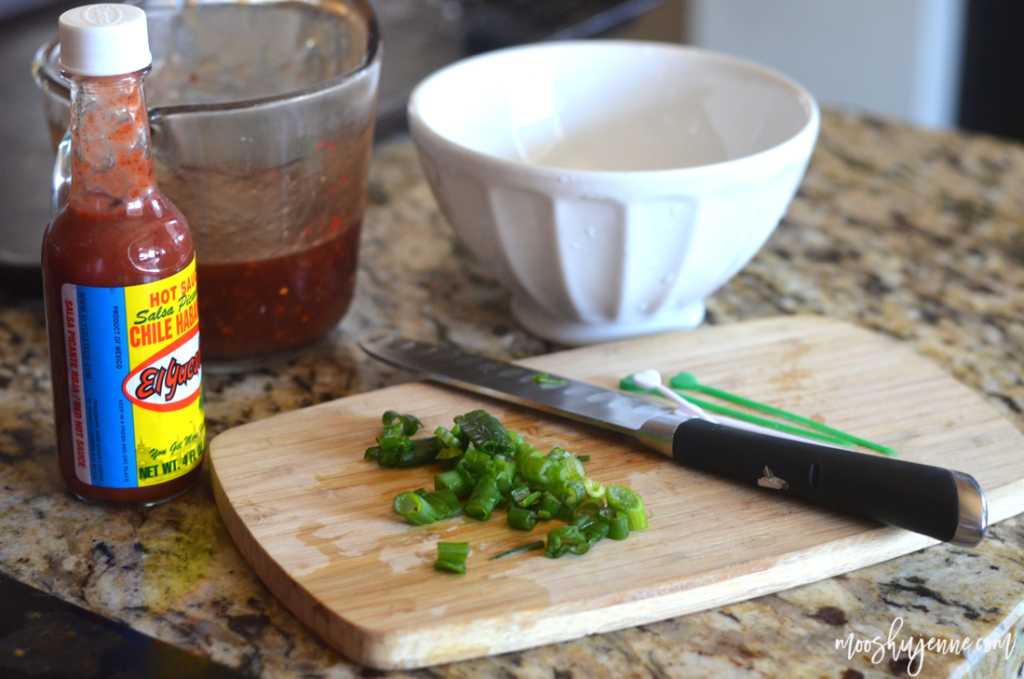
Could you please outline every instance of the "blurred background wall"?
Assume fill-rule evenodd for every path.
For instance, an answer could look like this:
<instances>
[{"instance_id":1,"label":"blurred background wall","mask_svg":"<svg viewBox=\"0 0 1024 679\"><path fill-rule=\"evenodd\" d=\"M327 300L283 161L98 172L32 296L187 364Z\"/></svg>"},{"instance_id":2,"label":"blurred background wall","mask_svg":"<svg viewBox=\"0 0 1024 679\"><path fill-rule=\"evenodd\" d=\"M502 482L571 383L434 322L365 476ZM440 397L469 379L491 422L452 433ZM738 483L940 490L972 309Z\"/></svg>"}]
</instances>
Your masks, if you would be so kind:
<instances>
[{"instance_id":1,"label":"blurred background wall","mask_svg":"<svg viewBox=\"0 0 1024 679\"><path fill-rule=\"evenodd\" d=\"M687 43L745 57L781 70L808 88L822 103L851 108L930 127L956 127L957 121L967 2L963 0L689 0L684 31Z\"/></svg>"},{"instance_id":2,"label":"blurred background wall","mask_svg":"<svg viewBox=\"0 0 1024 679\"><path fill-rule=\"evenodd\" d=\"M671 0L609 33L614 37L673 40L749 58L782 71L805 85L824 104L928 127L960 127L1024 141L1024 0Z\"/></svg>"}]
</instances>

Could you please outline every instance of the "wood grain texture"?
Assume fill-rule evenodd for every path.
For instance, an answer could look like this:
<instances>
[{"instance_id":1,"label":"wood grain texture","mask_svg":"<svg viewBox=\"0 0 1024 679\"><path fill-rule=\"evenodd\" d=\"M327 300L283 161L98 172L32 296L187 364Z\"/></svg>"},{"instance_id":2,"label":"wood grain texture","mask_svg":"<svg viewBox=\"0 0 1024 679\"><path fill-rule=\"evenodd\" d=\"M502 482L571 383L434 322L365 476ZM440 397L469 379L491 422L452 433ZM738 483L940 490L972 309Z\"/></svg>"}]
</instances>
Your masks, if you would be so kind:
<instances>
[{"instance_id":1,"label":"wood grain texture","mask_svg":"<svg viewBox=\"0 0 1024 679\"><path fill-rule=\"evenodd\" d=\"M413 383L349 397L238 427L213 439L210 455L216 501L236 544L266 584L300 619L350 659L379 668L412 668L519 649L640 624L767 594L883 561L935 543L927 537L842 516L794 501L774 491L746 487L681 467L623 436L429 383ZM848 324L820 317L783 317L596 346L523 360L520 364L614 389L625 374L652 367L667 375L688 369L703 382L818 419L829 425L896 448L904 458L972 473L987 493L992 523L1024 511L1024 437L990 406L935 365L893 341ZM387 471L361 458L380 431L380 413L394 407L418 415L430 429L478 406L486 408L541 448L560 446L592 457L587 470L598 481L628 485L644 495L651 528L622 542L604 540L586 555L550 560L535 552L491 563L489 557L545 535L546 529L525 533L508 529L501 511L484 524L465 517L421 527L410 527L391 512L391 501L397 492L432 486L434 467ZM464 577L432 569L438 540L470 542L471 550Z\"/></svg>"}]
</instances>

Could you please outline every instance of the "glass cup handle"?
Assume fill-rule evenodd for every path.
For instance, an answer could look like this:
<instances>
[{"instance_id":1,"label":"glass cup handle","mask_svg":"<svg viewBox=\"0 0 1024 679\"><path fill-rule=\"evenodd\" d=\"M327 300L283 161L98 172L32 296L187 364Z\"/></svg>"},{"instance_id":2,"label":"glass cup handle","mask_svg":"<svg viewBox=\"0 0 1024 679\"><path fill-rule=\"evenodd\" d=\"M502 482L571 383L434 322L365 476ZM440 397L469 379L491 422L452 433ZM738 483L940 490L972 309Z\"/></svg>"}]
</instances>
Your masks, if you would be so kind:
<instances>
[{"instance_id":1,"label":"glass cup handle","mask_svg":"<svg viewBox=\"0 0 1024 679\"><path fill-rule=\"evenodd\" d=\"M54 214L66 203L70 192L71 176L71 140L70 129L65 134L58 147L52 178L52 210Z\"/></svg>"}]
</instances>

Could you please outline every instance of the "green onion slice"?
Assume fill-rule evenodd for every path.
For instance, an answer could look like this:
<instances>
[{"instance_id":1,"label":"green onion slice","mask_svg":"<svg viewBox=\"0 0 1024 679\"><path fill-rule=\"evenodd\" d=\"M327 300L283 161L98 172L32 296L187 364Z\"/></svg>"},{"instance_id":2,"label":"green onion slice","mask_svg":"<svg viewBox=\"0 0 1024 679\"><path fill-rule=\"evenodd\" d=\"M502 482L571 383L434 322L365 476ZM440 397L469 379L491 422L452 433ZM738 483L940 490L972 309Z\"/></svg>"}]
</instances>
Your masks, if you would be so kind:
<instances>
[{"instance_id":1,"label":"green onion slice","mask_svg":"<svg viewBox=\"0 0 1024 679\"><path fill-rule=\"evenodd\" d=\"M557 514L562 504L549 492L544 492L539 501L537 508L538 517L542 520L548 520L554 518Z\"/></svg>"},{"instance_id":2,"label":"green onion slice","mask_svg":"<svg viewBox=\"0 0 1024 679\"><path fill-rule=\"evenodd\" d=\"M533 380L535 384L539 385L543 388L553 388L563 386L568 382L564 379L555 377L542 373L538 373L533 376Z\"/></svg>"},{"instance_id":3,"label":"green onion slice","mask_svg":"<svg viewBox=\"0 0 1024 679\"><path fill-rule=\"evenodd\" d=\"M402 492L397 495L393 502L393 509L409 523L417 526L432 523L437 519L437 514L432 505L424 500L424 498L414 492Z\"/></svg>"},{"instance_id":4,"label":"green onion slice","mask_svg":"<svg viewBox=\"0 0 1024 679\"><path fill-rule=\"evenodd\" d=\"M548 472L554 463L545 457L541 456L530 456L520 461L520 470L525 479L533 483L538 483L546 486L548 482Z\"/></svg>"},{"instance_id":5,"label":"green onion slice","mask_svg":"<svg viewBox=\"0 0 1024 679\"><path fill-rule=\"evenodd\" d=\"M471 494L474 487L472 481L457 470L449 470L434 476L434 486L436 491L449 490L459 499L465 499Z\"/></svg>"},{"instance_id":6,"label":"green onion slice","mask_svg":"<svg viewBox=\"0 0 1024 679\"><path fill-rule=\"evenodd\" d=\"M449 571L461 574L466 573L466 561L469 551L469 544L466 542L457 543L443 542L437 542L437 549L438 552L437 559L434 564L435 569Z\"/></svg>"},{"instance_id":7,"label":"green onion slice","mask_svg":"<svg viewBox=\"0 0 1024 679\"><path fill-rule=\"evenodd\" d=\"M520 506L526 506L523 501L532 495L533 493L529 485L521 484L511 488L510 493L510 499L516 504Z\"/></svg>"},{"instance_id":8,"label":"green onion slice","mask_svg":"<svg viewBox=\"0 0 1024 679\"><path fill-rule=\"evenodd\" d=\"M444 447L449 448L458 448L461 452L462 448L460 440L443 426L439 426L435 429L434 434L441 442Z\"/></svg>"},{"instance_id":9,"label":"green onion slice","mask_svg":"<svg viewBox=\"0 0 1024 679\"><path fill-rule=\"evenodd\" d=\"M644 504L640 496L630 489L621 486L613 485L607 487L607 500L610 507L626 515L630 530L645 530L648 526Z\"/></svg>"},{"instance_id":10,"label":"green onion slice","mask_svg":"<svg viewBox=\"0 0 1024 679\"><path fill-rule=\"evenodd\" d=\"M498 420L484 410L476 410L455 418L456 424L460 427L460 431L470 439L474 445L491 454L503 453L514 454L519 447Z\"/></svg>"},{"instance_id":11,"label":"green onion slice","mask_svg":"<svg viewBox=\"0 0 1024 679\"><path fill-rule=\"evenodd\" d=\"M566 477L568 481L584 481L587 477L585 470L581 461L575 457L568 457L565 459Z\"/></svg>"},{"instance_id":12,"label":"green onion slice","mask_svg":"<svg viewBox=\"0 0 1024 679\"><path fill-rule=\"evenodd\" d=\"M514 505L509 508L507 515L507 522L510 527L522 530L533 530L538 520L538 516L536 512L520 507Z\"/></svg>"},{"instance_id":13,"label":"green onion slice","mask_svg":"<svg viewBox=\"0 0 1024 679\"><path fill-rule=\"evenodd\" d=\"M559 558L569 551L575 554L582 554L589 550L590 545L582 532L577 526L566 525L549 532L547 536L547 547L544 555L550 558Z\"/></svg>"},{"instance_id":14,"label":"green onion slice","mask_svg":"<svg viewBox=\"0 0 1024 679\"><path fill-rule=\"evenodd\" d=\"M529 551L545 548L545 541L536 541L521 546L497 555L491 558L490 561L494 561L517 555Z\"/></svg>"},{"instance_id":15,"label":"green onion slice","mask_svg":"<svg viewBox=\"0 0 1024 679\"><path fill-rule=\"evenodd\" d=\"M627 515L612 510L614 516L608 519L608 524L609 528L608 537L615 540L623 540L627 538L630 532Z\"/></svg>"},{"instance_id":16,"label":"green onion slice","mask_svg":"<svg viewBox=\"0 0 1024 679\"><path fill-rule=\"evenodd\" d=\"M464 455L464 451L458 447L443 447L439 452L436 458L438 460L454 460L460 458Z\"/></svg>"},{"instance_id":17,"label":"green onion slice","mask_svg":"<svg viewBox=\"0 0 1024 679\"><path fill-rule=\"evenodd\" d=\"M415 416L407 414L400 414L395 411L389 410L384 413L382 417L382 422L385 427L385 431L387 431L387 427L394 424L397 419L403 434L407 436L412 436L423 426L422 422Z\"/></svg>"},{"instance_id":18,"label":"green onion slice","mask_svg":"<svg viewBox=\"0 0 1024 679\"><path fill-rule=\"evenodd\" d=\"M605 496L606 490L605 486L595 480L587 478L583 480L583 482L587 495L592 498L602 498Z\"/></svg>"},{"instance_id":19,"label":"green onion slice","mask_svg":"<svg viewBox=\"0 0 1024 679\"><path fill-rule=\"evenodd\" d=\"M501 498L501 494L498 490L494 478L486 477L479 482L470 495L464 508L465 514L482 521L487 520Z\"/></svg>"},{"instance_id":20,"label":"green onion slice","mask_svg":"<svg viewBox=\"0 0 1024 679\"><path fill-rule=\"evenodd\" d=\"M424 495L424 499L432 506L436 514L436 520L441 520L458 516L463 513L463 509L455 493L447 489L442 489Z\"/></svg>"},{"instance_id":21,"label":"green onion slice","mask_svg":"<svg viewBox=\"0 0 1024 679\"><path fill-rule=\"evenodd\" d=\"M576 514L580 516L596 514L605 509L605 504L603 499L588 497L581 501L575 508Z\"/></svg>"}]
</instances>

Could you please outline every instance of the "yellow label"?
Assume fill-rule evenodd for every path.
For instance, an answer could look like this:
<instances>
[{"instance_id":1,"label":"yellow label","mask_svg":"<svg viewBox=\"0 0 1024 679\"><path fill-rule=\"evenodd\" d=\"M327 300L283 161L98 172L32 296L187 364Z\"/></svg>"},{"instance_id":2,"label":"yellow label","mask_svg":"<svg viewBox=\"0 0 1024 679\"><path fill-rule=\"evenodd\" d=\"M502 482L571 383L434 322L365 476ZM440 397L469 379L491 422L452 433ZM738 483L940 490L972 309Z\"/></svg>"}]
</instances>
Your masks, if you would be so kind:
<instances>
[{"instance_id":1,"label":"yellow label","mask_svg":"<svg viewBox=\"0 0 1024 679\"><path fill-rule=\"evenodd\" d=\"M130 372L123 384L124 395L131 401L135 426L135 451L138 485L147 486L165 482L185 474L201 462L205 439L205 429L201 381L195 265L193 261L185 270L158 282L124 288Z\"/></svg>"}]
</instances>

